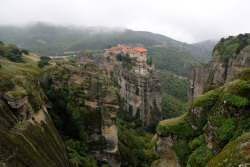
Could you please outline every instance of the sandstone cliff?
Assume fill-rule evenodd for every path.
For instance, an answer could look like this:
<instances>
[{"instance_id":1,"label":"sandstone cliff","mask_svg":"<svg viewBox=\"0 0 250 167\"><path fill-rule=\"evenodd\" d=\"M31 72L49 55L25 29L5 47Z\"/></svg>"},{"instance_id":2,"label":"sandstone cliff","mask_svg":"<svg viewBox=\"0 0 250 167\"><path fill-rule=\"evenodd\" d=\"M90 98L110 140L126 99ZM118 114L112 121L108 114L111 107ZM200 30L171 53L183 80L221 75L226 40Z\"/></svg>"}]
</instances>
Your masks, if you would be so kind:
<instances>
[{"instance_id":1,"label":"sandstone cliff","mask_svg":"<svg viewBox=\"0 0 250 167\"><path fill-rule=\"evenodd\" d=\"M95 158L99 165L103 164L107 164L112 167L118 167L121 165L120 154L118 147L118 129L115 124L115 120L116 114L119 108L119 101L120 97L119 90L114 87L112 81L105 75L99 72L99 71L95 64L89 63L89 60L83 60L79 57L78 61L80 65L73 63L62 61L57 61L56 68L52 68L47 70L43 75L42 83L46 86L46 78L50 78L52 86L56 89L61 90L65 89L69 91L69 97L71 97L75 100L71 107L76 107L86 114L83 119L77 119L82 122L80 123L85 126L81 128L86 130L88 137L86 144L88 148L87 152Z\"/></svg>"},{"instance_id":2,"label":"sandstone cliff","mask_svg":"<svg viewBox=\"0 0 250 167\"><path fill-rule=\"evenodd\" d=\"M46 97L39 84L38 79L41 73L41 70L31 65L14 63L3 60L3 64L12 70L8 71L4 70L0 70L0 166L7 167L18 167L16 166L24 167L33 166L42 167L46 166L51 167L57 167L59 166L66 167L70 166L66 150L65 150L64 145L48 114L46 107Z\"/></svg>"},{"instance_id":3,"label":"sandstone cliff","mask_svg":"<svg viewBox=\"0 0 250 167\"><path fill-rule=\"evenodd\" d=\"M127 55L114 53L110 52L106 52L101 69L103 71L109 76L110 76L113 81L117 82L117 86L119 86L120 90L121 98L123 99L123 103L122 108L129 113L135 117L140 118L145 126L149 125L151 121L156 120L161 120L162 114L162 93L160 83L155 72L154 66L146 65L144 61L140 61L135 57L130 58L128 54Z\"/></svg>"},{"instance_id":4,"label":"sandstone cliff","mask_svg":"<svg viewBox=\"0 0 250 167\"><path fill-rule=\"evenodd\" d=\"M154 71L150 72L146 72L142 74L141 73L137 73L133 70L129 71L125 68L121 68L118 64L115 69L115 76L117 77L118 83L121 87L120 91L123 102L123 109L130 112L134 117L138 117L141 119L145 126L149 125L151 121L156 120L161 120L162 114L162 109L161 111L162 103L161 88L160 83L155 72Z\"/></svg>"},{"instance_id":5,"label":"sandstone cliff","mask_svg":"<svg viewBox=\"0 0 250 167\"><path fill-rule=\"evenodd\" d=\"M249 46L245 46L239 50L240 45L243 45L242 42L244 39L249 40L249 36L246 33L243 38L240 35L235 37L230 37L225 41L220 41L215 47L212 56L212 61L206 64L198 65L192 67L189 72L189 83L188 100L193 101L197 97L208 91L220 86L221 86L225 83L229 82L232 77L238 72L243 70L250 66L250 57Z\"/></svg>"}]
</instances>

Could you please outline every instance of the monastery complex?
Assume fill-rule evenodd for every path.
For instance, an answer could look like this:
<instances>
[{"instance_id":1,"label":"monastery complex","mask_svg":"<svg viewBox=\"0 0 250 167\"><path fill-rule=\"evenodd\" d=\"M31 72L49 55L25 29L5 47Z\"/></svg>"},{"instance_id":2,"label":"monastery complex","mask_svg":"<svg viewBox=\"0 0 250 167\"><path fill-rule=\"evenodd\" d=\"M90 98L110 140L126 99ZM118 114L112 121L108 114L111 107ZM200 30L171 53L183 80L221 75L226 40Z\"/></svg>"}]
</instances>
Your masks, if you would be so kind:
<instances>
[{"instance_id":1,"label":"monastery complex","mask_svg":"<svg viewBox=\"0 0 250 167\"><path fill-rule=\"evenodd\" d=\"M131 59L135 60L136 64L134 64L133 68L135 72L135 73L139 73L144 74L148 73L148 70L153 70L151 69L155 67L153 65L151 66L147 65L147 49L138 47L139 48L132 48L132 47L119 44L115 47L112 47L108 49L105 49L105 57L116 54L120 54L120 55L125 57L125 56L129 55Z\"/></svg>"},{"instance_id":2,"label":"monastery complex","mask_svg":"<svg viewBox=\"0 0 250 167\"><path fill-rule=\"evenodd\" d=\"M137 61L143 64L147 62L147 49L143 48L132 48L132 47L119 44L118 45L117 47L111 47L110 49L106 49L105 55L112 53L122 54L120 55L124 56L128 55L126 54L130 55L130 58L137 58Z\"/></svg>"}]
</instances>

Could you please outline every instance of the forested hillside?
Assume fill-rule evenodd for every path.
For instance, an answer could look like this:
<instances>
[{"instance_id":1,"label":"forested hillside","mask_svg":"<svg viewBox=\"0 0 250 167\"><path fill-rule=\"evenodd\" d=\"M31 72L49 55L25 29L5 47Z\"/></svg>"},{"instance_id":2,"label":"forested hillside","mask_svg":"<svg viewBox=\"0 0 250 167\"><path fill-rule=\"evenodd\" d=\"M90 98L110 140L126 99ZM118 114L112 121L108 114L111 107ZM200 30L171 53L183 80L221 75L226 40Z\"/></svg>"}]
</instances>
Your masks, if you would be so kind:
<instances>
[{"instance_id":1,"label":"forested hillside","mask_svg":"<svg viewBox=\"0 0 250 167\"><path fill-rule=\"evenodd\" d=\"M172 39L163 35L153 33L144 31L135 31L127 29L121 28L92 27L77 27L57 26L39 22L25 26L21 27L9 26L0 26L0 34L1 40L8 44L12 43L26 48L33 52L45 55L63 55L63 52L68 51L77 51L85 49L98 50L107 48L110 46L114 46L118 44L122 44L134 46L142 46L147 47L157 45L163 45L186 48L186 49L191 51L193 50L196 55L200 55L200 48ZM211 52L209 50L205 49L206 54Z\"/></svg>"}]
</instances>

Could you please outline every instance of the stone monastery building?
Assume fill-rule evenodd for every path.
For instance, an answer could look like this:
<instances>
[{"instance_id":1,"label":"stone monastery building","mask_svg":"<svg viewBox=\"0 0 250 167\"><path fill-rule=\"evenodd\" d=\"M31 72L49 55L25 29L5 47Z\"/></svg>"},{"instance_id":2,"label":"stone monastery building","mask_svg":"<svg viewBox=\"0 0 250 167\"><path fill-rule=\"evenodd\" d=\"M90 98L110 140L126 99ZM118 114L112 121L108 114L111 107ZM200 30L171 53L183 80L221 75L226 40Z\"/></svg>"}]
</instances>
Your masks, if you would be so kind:
<instances>
[{"instance_id":1,"label":"stone monastery building","mask_svg":"<svg viewBox=\"0 0 250 167\"><path fill-rule=\"evenodd\" d=\"M118 43L117 47L111 47L110 49L106 49L105 55L107 55L111 53L115 53L120 54L123 56L126 56L128 53L130 56L130 58L137 58L138 63L142 63L143 64L147 62L147 49L143 48L132 48L132 47L119 44Z\"/></svg>"}]
</instances>

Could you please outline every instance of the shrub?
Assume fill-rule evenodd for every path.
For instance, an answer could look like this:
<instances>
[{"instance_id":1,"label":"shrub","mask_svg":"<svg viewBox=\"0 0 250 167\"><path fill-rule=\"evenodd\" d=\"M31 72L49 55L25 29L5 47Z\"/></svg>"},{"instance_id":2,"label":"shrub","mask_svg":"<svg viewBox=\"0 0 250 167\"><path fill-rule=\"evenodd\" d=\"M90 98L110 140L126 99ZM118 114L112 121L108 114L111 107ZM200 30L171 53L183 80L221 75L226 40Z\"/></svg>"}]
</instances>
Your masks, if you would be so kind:
<instances>
[{"instance_id":1,"label":"shrub","mask_svg":"<svg viewBox=\"0 0 250 167\"><path fill-rule=\"evenodd\" d=\"M244 120L239 124L234 132L234 136L229 140L234 140L238 137L240 136L245 132L249 131L250 123L250 118L248 118ZM248 113L250 113L249 110Z\"/></svg>"},{"instance_id":2,"label":"shrub","mask_svg":"<svg viewBox=\"0 0 250 167\"><path fill-rule=\"evenodd\" d=\"M189 148L193 150L200 146L206 145L206 143L204 135L200 135L200 136L189 142Z\"/></svg>"},{"instance_id":3,"label":"shrub","mask_svg":"<svg viewBox=\"0 0 250 167\"><path fill-rule=\"evenodd\" d=\"M187 167L191 167L196 166L202 167L206 165L209 161L209 160L213 158L213 155L212 150L205 145L203 146L201 146L194 151L189 157L187 163Z\"/></svg>"},{"instance_id":4,"label":"shrub","mask_svg":"<svg viewBox=\"0 0 250 167\"><path fill-rule=\"evenodd\" d=\"M239 107L246 106L248 104L248 100L242 97L235 95L227 93L228 94L225 94L223 98L225 98L223 99L227 101L226 102L232 105Z\"/></svg>"},{"instance_id":5,"label":"shrub","mask_svg":"<svg viewBox=\"0 0 250 167\"><path fill-rule=\"evenodd\" d=\"M185 141L179 140L181 141L174 141L173 144L173 148L175 152L178 159L178 161L181 165L182 166L186 166L187 161L188 159L189 154L190 156L191 151L188 146L188 143Z\"/></svg>"},{"instance_id":6,"label":"shrub","mask_svg":"<svg viewBox=\"0 0 250 167\"><path fill-rule=\"evenodd\" d=\"M23 49L20 51L26 55L30 54L28 53L30 52L26 49Z\"/></svg>"},{"instance_id":7,"label":"shrub","mask_svg":"<svg viewBox=\"0 0 250 167\"><path fill-rule=\"evenodd\" d=\"M209 92L198 98L193 102L193 106L197 106L196 105L201 107L206 110L208 110L214 105L218 98L219 97L218 92L214 91L210 91L212 92Z\"/></svg>"},{"instance_id":8,"label":"shrub","mask_svg":"<svg viewBox=\"0 0 250 167\"><path fill-rule=\"evenodd\" d=\"M0 89L3 91L8 91L14 88L14 85L12 81L10 80L6 80L1 82L0 83Z\"/></svg>"},{"instance_id":9,"label":"shrub","mask_svg":"<svg viewBox=\"0 0 250 167\"><path fill-rule=\"evenodd\" d=\"M45 66L46 65L48 65L48 62L51 60L50 57L45 56L41 56L40 59L40 61L38 61L38 67L41 68Z\"/></svg>"},{"instance_id":10,"label":"shrub","mask_svg":"<svg viewBox=\"0 0 250 167\"><path fill-rule=\"evenodd\" d=\"M221 126L223 122L224 122L226 118L222 115L220 114L219 114L215 116L211 116L210 119L211 122L216 124L217 126Z\"/></svg>"},{"instance_id":11,"label":"shrub","mask_svg":"<svg viewBox=\"0 0 250 167\"><path fill-rule=\"evenodd\" d=\"M236 125L236 121L237 121L235 117L229 118L225 118L223 115L219 114L220 115L212 116L210 117L210 121L218 126L218 127L215 132L216 135L222 140L231 140L229 139L233 136L235 132L234 132Z\"/></svg>"},{"instance_id":12,"label":"shrub","mask_svg":"<svg viewBox=\"0 0 250 167\"><path fill-rule=\"evenodd\" d=\"M173 118L168 120L166 120L166 123L162 123L157 126L157 131L158 131L166 135L172 134L176 134L179 138L191 137L195 135L195 132L189 124L187 120L185 118L181 117L177 118Z\"/></svg>"},{"instance_id":13,"label":"shrub","mask_svg":"<svg viewBox=\"0 0 250 167\"><path fill-rule=\"evenodd\" d=\"M228 120L227 118L217 130L216 128L215 134L222 140L231 140L229 139L233 136L235 127L236 127L236 118L228 118Z\"/></svg>"},{"instance_id":14,"label":"shrub","mask_svg":"<svg viewBox=\"0 0 250 167\"><path fill-rule=\"evenodd\" d=\"M249 68L241 74L240 77L241 80L249 81L250 79L250 68Z\"/></svg>"}]
</instances>

